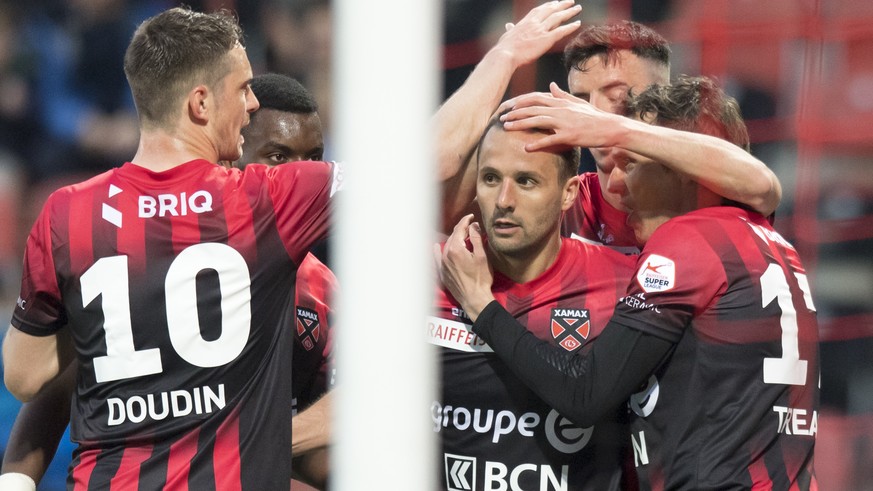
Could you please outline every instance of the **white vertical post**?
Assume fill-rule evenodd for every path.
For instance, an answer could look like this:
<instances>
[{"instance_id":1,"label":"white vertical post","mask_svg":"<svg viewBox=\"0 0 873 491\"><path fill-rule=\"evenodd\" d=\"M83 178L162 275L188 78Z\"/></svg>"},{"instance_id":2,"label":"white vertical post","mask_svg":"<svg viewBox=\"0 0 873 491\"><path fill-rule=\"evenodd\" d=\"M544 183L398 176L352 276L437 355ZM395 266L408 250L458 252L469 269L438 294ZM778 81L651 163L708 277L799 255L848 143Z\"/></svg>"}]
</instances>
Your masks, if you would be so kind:
<instances>
[{"instance_id":1,"label":"white vertical post","mask_svg":"<svg viewBox=\"0 0 873 491\"><path fill-rule=\"evenodd\" d=\"M424 490L435 488L435 440L428 413L434 396L435 374L433 355L424 338L425 318L433 298L433 266L431 247L435 234L435 178L430 119L438 104L438 53L441 11L436 0L336 0L334 4L334 109L335 153L345 166L344 190L340 193L334 248L341 291L337 335L337 406L334 411L334 445L331 483L337 490Z\"/></svg>"}]
</instances>

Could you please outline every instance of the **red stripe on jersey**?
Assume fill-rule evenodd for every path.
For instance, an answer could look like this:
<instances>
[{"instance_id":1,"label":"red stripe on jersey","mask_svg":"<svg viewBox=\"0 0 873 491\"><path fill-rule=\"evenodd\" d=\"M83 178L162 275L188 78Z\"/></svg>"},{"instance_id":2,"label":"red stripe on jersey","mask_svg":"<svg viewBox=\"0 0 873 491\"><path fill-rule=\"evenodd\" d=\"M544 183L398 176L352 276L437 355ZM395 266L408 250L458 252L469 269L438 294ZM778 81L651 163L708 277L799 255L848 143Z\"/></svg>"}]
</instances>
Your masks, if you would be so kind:
<instances>
[{"instance_id":1,"label":"red stripe on jersey","mask_svg":"<svg viewBox=\"0 0 873 491\"><path fill-rule=\"evenodd\" d=\"M182 438L172 444L170 448L167 466L167 477L164 489L176 491L187 491L190 472L190 464L197 451L197 445L200 432L200 428L195 428Z\"/></svg>"},{"instance_id":2,"label":"red stripe on jersey","mask_svg":"<svg viewBox=\"0 0 873 491\"><path fill-rule=\"evenodd\" d=\"M145 220L138 217L138 194L131 184L118 181L114 184L123 190L118 194L118 198L112 206L118 208L123 218L122 226L116 233L116 246L119 253L128 256L129 273L133 276L143 272L145 268Z\"/></svg>"},{"instance_id":3,"label":"red stripe on jersey","mask_svg":"<svg viewBox=\"0 0 873 491\"><path fill-rule=\"evenodd\" d=\"M81 453L78 459L78 463L72 472L73 486L73 491L87 491L90 479L96 465L97 459L97 455L101 452L98 450L89 450Z\"/></svg>"},{"instance_id":4,"label":"red stripe on jersey","mask_svg":"<svg viewBox=\"0 0 873 491\"><path fill-rule=\"evenodd\" d=\"M139 484L140 469L140 465L151 456L153 450L151 445L142 445L144 446L129 447L125 448L119 467L115 475L110 482L110 489L126 490L131 489L137 489Z\"/></svg>"},{"instance_id":5,"label":"red stripe on jersey","mask_svg":"<svg viewBox=\"0 0 873 491\"><path fill-rule=\"evenodd\" d=\"M248 200L241 197L242 194L238 188L230 186L225 186L223 196L223 206L228 233L228 245L237 250L246 251L250 254L256 254L257 248L252 246L255 241L255 232L251 206ZM258 257L251 256L249 260L256 262Z\"/></svg>"},{"instance_id":6,"label":"red stripe on jersey","mask_svg":"<svg viewBox=\"0 0 873 491\"><path fill-rule=\"evenodd\" d=\"M239 407L222 423L217 432L214 446L213 461L216 488L228 491L241 490L240 450L239 429Z\"/></svg>"},{"instance_id":7,"label":"red stripe on jersey","mask_svg":"<svg viewBox=\"0 0 873 491\"><path fill-rule=\"evenodd\" d=\"M198 215L190 212L184 215L170 217L173 249L175 254L179 254L190 245L201 242L201 234Z\"/></svg>"},{"instance_id":8,"label":"red stripe on jersey","mask_svg":"<svg viewBox=\"0 0 873 491\"><path fill-rule=\"evenodd\" d=\"M93 234L92 230L94 214L102 213L102 207L94 208L93 194L88 192L71 195L69 205L67 222L70 226L68 232L70 255L70 270L80 272L94 263Z\"/></svg>"},{"instance_id":9,"label":"red stripe on jersey","mask_svg":"<svg viewBox=\"0 0 873 491\"><path fill-rule=\"evenodd\" d=\"M773 489L773 484L770 478L763 460L755 460L749 466L749 471L753 484L751 490L766 491Z\"/></svg>"}]
</instances>

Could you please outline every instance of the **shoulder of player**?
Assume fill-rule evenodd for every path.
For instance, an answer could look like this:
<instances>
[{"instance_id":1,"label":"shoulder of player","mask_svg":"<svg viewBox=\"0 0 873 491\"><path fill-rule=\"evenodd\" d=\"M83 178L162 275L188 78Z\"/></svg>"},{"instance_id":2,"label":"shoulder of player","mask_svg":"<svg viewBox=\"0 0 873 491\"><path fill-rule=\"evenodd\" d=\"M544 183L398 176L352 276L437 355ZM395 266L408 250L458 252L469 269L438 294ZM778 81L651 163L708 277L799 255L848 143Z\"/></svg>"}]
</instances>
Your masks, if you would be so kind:
<instances>
[{"instance_id":1,"label":"shoulder of player","mask_svg":"<svg viewBox=\"0 0 873 491\"><path fill-rule=\"evenodd\" d=\"M609 263L630 268L634 265L637 257L623 254L605 245L592 243L591 242L562 237L562 248L567 256L571 258L574 262L580 258L587 260L596 258L596 263L601 264L605 261Z\"/></svg>"},{"instance_id":2,"label":"shoulder of player","mask_svg":"<svg viewBox=\"0 0 873 491\"><path fill-rule=\"evenodd\" d=\"M704 234L714 226L722 228L731 226L731 223L736 224L759 221L756 218L765 219L759 215L739 208L728 206L718 206L698 209L672 218L663 224L653 233L653 237L662 235L666 233L675 234L681 233L691 235Z\"/></svg>"},{"instance_id":3,"label":"shoulder of player","mask_svg":"<svg viewBox=\"0 0 873 491\"><path fill-rule=\"evenodd\" d=\"M50 193L45 201L44 208L47 209L54 207L59 207L65 210L69 208L69 203L77 197L83 196L97 192L106 193L105 187L109 184L111 184L118 169L112 169L79 182L64 185L59 187Z\"/></svg>"}]
</instances>

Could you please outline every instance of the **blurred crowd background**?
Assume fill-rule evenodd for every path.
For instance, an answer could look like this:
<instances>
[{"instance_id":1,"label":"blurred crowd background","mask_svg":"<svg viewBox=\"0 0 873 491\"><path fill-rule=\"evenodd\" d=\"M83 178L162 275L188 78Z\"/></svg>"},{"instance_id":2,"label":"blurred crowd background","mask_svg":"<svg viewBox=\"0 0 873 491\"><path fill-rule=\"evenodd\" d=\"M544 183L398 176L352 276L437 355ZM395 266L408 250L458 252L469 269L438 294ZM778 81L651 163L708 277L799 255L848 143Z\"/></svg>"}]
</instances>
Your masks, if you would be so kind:
<instances>
[{"instance_id":1,"label":"blurred crowd background","mask_svg":"<svg viewBox=\"0 0 873 491\"><path fill-rule=\"evenodd\" d=\"M821 406L816 467L823 490L873 490L873 333L873 14L873 2L856 0L586 0L582 2L585 24L629 18L652 26L669 40L673 49L673 74L702 74L717 78L740 103L753 141L753 153L773 168L781 180L785 194L777 213L776 228L797 247L807 267L820 322L822 345ZM122 69L122 56L135 26L146 17L181 2L157 0L0 0L0 253L0 331L6 327L17 295L21 256L26 235L48 193L62 185L83 179L123 163L134 154L138 135L134 110ZM192 0L183 2L199 10L226 8L236 11L247 35L247 49L255 73L278 72L297 77L316 97L326 132L326 159L342 158L331 153L331 6L328 0ZM443 98L455 90L509 22L518 19L538 2L530 0L443 0ZM516 73L508 95L546 89L551 80L566 88L559 47L541 61ZM72 446L65 442L40 490L61 489ZM0 451L5 444L19 404L0 388ZM376 29L387 29L404 18L400 11L394 19L361 19Z\"/></svg>"}]
</instances>

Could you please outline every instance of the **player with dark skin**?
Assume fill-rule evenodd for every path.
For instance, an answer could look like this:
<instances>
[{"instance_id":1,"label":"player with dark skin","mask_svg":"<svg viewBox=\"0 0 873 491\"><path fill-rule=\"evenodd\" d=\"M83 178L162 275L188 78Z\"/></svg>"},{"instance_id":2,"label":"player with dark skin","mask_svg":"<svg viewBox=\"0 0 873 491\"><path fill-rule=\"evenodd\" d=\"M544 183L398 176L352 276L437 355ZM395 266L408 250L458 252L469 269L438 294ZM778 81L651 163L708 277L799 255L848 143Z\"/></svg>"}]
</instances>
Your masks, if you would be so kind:
<instances>
[{"instance_id":1,"label":"player with dark skin","mask_svg":"<svg viewBox=\"0 0 873 491\"><path fill-rule=\"evenodd\" d=\"M252 78L251 89L256 97L262 96L264 101L256 112L251 115L250 124L242 130L243 144L241 158L233 164L242 169L246 162L262 163L271 166L291 161L310 160L322 160L324 147L321 124L315 101L306 89L292 78L277 74L266 74ZM52 458L69 419L70 401L75 384L75 365L70 365L63 375L33 400L23 405L16 419L3 460L2 473L19 473L39 482ZM297 478L319 489L325 489L328 475L327 447L329 439L330 396L325 396L293 417L292 452L295 456L293 469ZM329 273L310 253L301 265L299 274L308 269L322 268Z\"/></svg>"}]
</instances>

